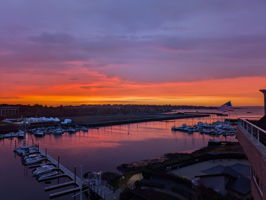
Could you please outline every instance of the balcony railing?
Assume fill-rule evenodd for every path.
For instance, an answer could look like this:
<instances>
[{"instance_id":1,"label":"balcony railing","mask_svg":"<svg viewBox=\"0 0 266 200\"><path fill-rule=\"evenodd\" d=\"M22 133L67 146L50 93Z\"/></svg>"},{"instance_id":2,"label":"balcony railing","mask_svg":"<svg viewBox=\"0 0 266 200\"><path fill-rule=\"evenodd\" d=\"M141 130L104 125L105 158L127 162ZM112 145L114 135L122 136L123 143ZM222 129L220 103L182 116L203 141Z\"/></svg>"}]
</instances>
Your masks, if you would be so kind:
<instances>
[{"instance_id":1,"label":"balcony railing","mask_svg":"<svg viewBox=\"0 0 266 200\"><path fill-rule=\"evenodd\" d=\"M240 130L254 145L262 154L262 155L266 156L266 131L257 126L251 122L245 119L240 119L238 122L238 126ZM253 181L261 197L262 200L264 196L262 182L263 182L257 174L256 176L256 170L255 172L252 168L252 175Z\"/></svg>"},{"instance_id":2,"label":"balcony railing","mask_svg":"<svg viewBox=\"0 0 266 200\"><path fill-rule=\"evenodd\" d=\"M238 125L240 129L244 129L250 136L252 138L258 143L256 144L260 144L266 147L266 130L264 130L257 126L251 122L245 119L240 119L238 123Z\"/></svg>"}]
</instances>

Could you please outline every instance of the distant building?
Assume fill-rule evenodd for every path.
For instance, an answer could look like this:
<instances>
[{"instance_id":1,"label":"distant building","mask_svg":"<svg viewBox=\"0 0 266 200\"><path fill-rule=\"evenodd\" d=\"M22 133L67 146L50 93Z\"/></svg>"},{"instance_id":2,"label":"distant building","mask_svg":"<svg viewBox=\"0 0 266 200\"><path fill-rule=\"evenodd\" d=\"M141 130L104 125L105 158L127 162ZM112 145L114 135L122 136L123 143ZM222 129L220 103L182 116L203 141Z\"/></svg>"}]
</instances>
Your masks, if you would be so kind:
<instances>
[{"instance_id":1,"label":"distant building","mask_svg":"<svg viewBox=\"0 0 266 200\"><path fill-rule=\"evenodd\" d=\"M11 106L0 106L0 118L16 117L20 116L19 115L19 107Z\"/></svg>"},{"instance_id":2,"label":"distant building","mask_svg":"<svg viewBox=\"0 0 266 200\"><path fill-rule=\"evenodd\" d=\"M257 121L250 119L251 120L245 119L241 119L239 120L237 137L247 156L251 164L251 189L254 200L266 200L266 134L265 125L266 121L264 116L261 120ZM266 90L260 90L264 93L265 111L266 116Z\"/></svg>"}]
</instances>

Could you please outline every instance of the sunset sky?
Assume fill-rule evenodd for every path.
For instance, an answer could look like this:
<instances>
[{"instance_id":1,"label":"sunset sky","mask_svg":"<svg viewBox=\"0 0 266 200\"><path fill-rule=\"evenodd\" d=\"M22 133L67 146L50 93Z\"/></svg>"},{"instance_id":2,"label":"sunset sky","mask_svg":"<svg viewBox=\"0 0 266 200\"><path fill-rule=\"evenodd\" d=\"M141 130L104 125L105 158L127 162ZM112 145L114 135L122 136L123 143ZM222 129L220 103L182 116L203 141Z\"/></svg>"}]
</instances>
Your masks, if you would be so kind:
<instances>
[{"instance_id":1,"label":"sunset sky","mask_svg":"<svg viewBox=\"0 0 266 200\"><path fill-rule=\"evenodd\" d=\"M266 1L254 0L112 0L0 0L0 103L21 104L69 105L109 103L132 104L219 105L230 99L234 105L263 105L262 94L257 90L266 88Z\"/></svg>"}]
</instances>

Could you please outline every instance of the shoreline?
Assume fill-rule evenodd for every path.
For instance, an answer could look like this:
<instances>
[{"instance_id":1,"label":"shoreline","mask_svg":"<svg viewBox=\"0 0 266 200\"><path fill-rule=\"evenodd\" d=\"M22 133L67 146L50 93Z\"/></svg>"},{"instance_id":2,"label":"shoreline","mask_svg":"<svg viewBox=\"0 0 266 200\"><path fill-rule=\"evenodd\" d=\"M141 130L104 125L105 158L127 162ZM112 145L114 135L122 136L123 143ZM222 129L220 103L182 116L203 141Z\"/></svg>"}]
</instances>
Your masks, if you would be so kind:
<instances>
[{"instance_id":1,"label":"shoreline","mask_svg":"<svg viewBox=\"0 0 266 200\"><path fill-rule=\"evenodd\" d=\"M198 163L210 160L227 159L247 159L244 152L240 146L239 142L221 141L217 142L213 142L209 141L208 145L191 152L192 153L173 152L169 152L162 155L160 157L141 160L136 161L127 163L123 163L117 166L117 170L122 174L133 173L139 172L145 170L157 170L159 169L164 171L168 171L188 166Z\"/></svg>"},{"instance_id":2,"label":"shoreline","mask_svg":"<svg viewBox=\"0 0 266 200\"><path fill-rule=\"evenodd\" d=\"M68 117L71 119L78 125L90 127L100 127L118 125L127 124L144 122L157 121L169 120L174 119L180 119L193 118L208 117L211 115L207 114L157 114L159 115L154 115L143 118L139 118L131 119L133 118L125 119L110 120L104 121L99 121L85 122L83 118L82 120L82 117L79 117L80 120L74 118ZM88 116L84 116L85 119ZM140 115L139 117L144 117Z\"/></svg>"}]
</instances>

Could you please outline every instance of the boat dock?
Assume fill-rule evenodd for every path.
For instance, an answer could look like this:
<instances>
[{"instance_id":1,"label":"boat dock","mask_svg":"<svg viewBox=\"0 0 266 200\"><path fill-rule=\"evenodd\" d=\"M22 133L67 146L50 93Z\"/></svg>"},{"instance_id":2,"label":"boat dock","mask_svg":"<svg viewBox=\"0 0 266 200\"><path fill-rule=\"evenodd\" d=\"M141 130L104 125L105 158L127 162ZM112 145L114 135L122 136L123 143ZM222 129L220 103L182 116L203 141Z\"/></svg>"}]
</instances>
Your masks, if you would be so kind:
<instances>
[{"instance_id":1,"label":"boat dock","mask_svg":"<svg viewBox=\"0 0 266 200\"><path fill-rule=\"evenodd\" d=\"M60 188L63 187L75 184L75 182L74 181L70 181L68 182L67 182L55 185L45 187L45 191L47 191Z\"/></svg>"},{"instance_id":2,"label":"boat dock","mask_svg":"<svg viewBox=\"0 0 266 200\"><path fill-rule=\"evenodd\" d=\"M83 186L83 182L81 178L76 175L76 173L74 173L68 169L59 162L59 158L58 160L55 160L54 158L47 154L47 152L40 149L39 148L39 153L46 158L49 162L57 167L57 170L61 171L63 174L53 176L40 180L41 181L51 180L52 179L64 177L68 177L72 180L67 182L66 182L50 186L44 188L45 191L49 191L61 188L72 185L76 187L65 190L59 192L53 193L48 196L51 198L53 198L68 194L73 192L80 191L82 190Z\"/></svg>"},{"instance_id":3,"label":"boat dock","mask_svg":"<svg viewBox=\"0 0 266 200\"><path fill-rule=\"evenodd\" d=\"M59 160L56 160L45 152L40 149L39 150L39 151L42 156L46 157L49 162L54 165L57 166L57 169L62 171L64 174L65 175L67 176L74 181L75 181L75 185L76 184L80 187L82 187L82 183L83 185L81 178L80 178L75 174L68 169L59 162Z\"/></svg>"},{"instance_id":4,"label":"boat dock","mask_svg":"<svg viewBox=\"0 0 266 200\"><path fill-rule=\"evenodd\" d=\"M71 180L66 180L65 182L52 185L44 188L45 191L51 191L62 188L66 187L73 186L73 188L69 188L64 190L55 192L50 194L49 195L50 198L54 198L68 194L76 192L78 192L77 196L78 195L79 195L83 192L87 191L89 192L93 192L98 195L101 199L106 200L115 200L119 199L120 194L120 190L115 192L112 190L98 178L91 179L87 179L83 180L82 178L78 177L75 170L74 169L75 173L74 173L68 169L63 165L60 163L60 159L58 156L58 160L55 159L51 156L47 154L47 151L44 151L38 148L38 153L40 154L39 156L44 158L38 163L33 164L27 166L31 169L37 168L42 166L41 164L45 159L45 164L54 165L55 167L54 171L60 172L54 175L41 177L37 178L39 182L45 181L62 178L63 177L67 177ZM27 147L30 148L36 148L36 146L30 146L32 147Z\"/></svg>"},{"instance_id":5,"label":"boat dock","mask_svg":"<svg viewBox=\"0 0 266 200\"><path fill-rule=\"evenodd\" d=\"M54 179L58 179L63 177L67 177L71 180L66 180L65 182L56 184L54 185L48 186L43 189L46 191L50 191L55 190L61 188L68 187L68 189L63 190L52 193L48 196L51 198L59 197L60 196L79 191L82 191L83 187L85 186L83 180L79 177L77 175L75 170L74 169L75 173L74 173L68 169L63 165L60 162L60 158L59 156L57 161L52 156L48 155L46 150L44 151L40 149L36 146L21 146L23 147L16 148L15 151L17 153L24 159L26 156L31 154L30 149L36 156L37 157L42 159L37 159L36 161L31 164L27 166L30 170L31 169L41 168L46 165L51 166L55 166L41 174L37 175L38 176L37 180L41 182L50 180ZM69 186L73 186L73 188L69 188Z\"/></svg>"}]
</instances>

